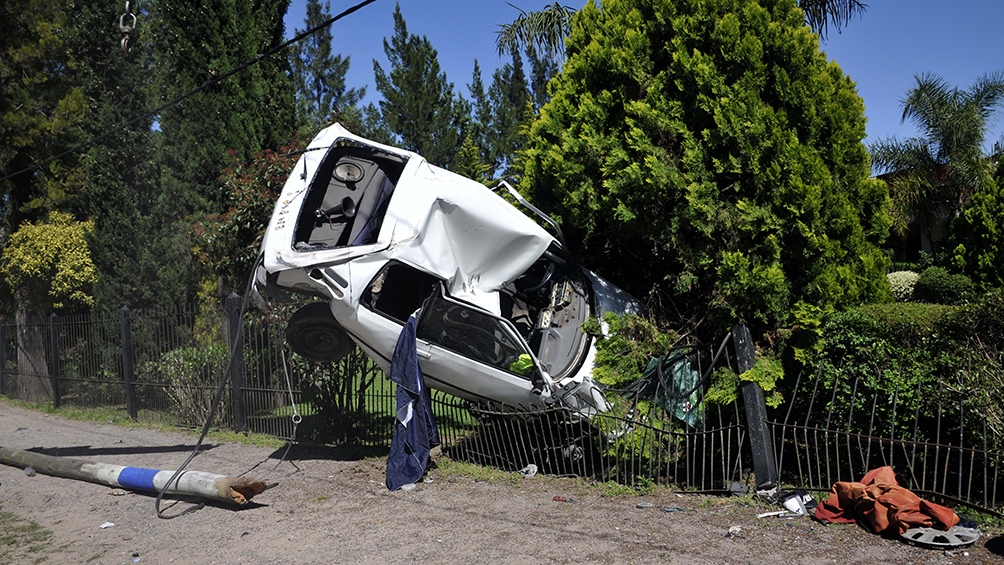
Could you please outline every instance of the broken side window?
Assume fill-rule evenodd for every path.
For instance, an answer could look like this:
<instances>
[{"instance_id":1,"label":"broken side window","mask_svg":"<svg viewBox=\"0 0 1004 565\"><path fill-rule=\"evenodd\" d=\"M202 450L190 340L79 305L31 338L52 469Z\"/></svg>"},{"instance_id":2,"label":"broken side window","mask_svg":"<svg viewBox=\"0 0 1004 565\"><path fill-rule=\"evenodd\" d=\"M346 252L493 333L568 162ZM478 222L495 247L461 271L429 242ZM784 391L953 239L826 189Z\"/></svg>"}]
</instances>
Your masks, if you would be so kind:
<instances>
[{"instance_id":1,"label":"broken side window","mask_svg":"<svg viewBox=\"0 0 1004 565\"><path fill-rule=\"evenodd\" d=\"M399 322L403 325L408 319L438 287L441 280L434 276L399 262L390 262L372 281L362 298L362 304Z\"/></svg>"}]
</instances>

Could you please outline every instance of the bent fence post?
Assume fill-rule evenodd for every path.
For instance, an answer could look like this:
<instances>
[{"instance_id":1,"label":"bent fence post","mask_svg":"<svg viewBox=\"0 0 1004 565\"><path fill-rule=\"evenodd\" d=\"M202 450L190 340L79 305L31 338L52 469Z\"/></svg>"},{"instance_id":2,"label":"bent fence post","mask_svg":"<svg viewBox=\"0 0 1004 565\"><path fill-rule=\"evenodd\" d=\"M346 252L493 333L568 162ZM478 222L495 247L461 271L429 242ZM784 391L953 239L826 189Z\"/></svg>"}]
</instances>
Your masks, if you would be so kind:
<instances>
[{"instance_id":1,"label":"bent fence post","mask_svg":"<svg viewBox=\"0 0 1004 565\"><path fill-rule=\"evenodd\" d=\"M120 319L122 346L122 360L123 378L125 391L127 412L129 416L132 420L137 420L138 414L135 392L134 357L131 329L131 324L130 311L127 306L123 306L120 312Z\"/></svg>"},{"instance_id":2,"label":"bent fence post","mask_svg":"<svg viewBox=\"0 0 1004 565\"><path fill-rule=\"evenodd\" d=\"M60 380L61 374L59 340L59 334L56 322L58 318L57 313L52 313L49 318L50 358L51 356L50 371L50 375L52 394L53 407L57 409L61 407Z\"/></svg>"},{"instance_id":3,"label":"bent fence post","mask_svg":"<svg viewBox=\"0 0 1004 565\"><path fill-rule=\"evenodd\" d=\"M774 455L771 432L768 426L764 394L758 383L743 380L742 389L755 473L758 489L769 489L779 484L779 477ZM750 332L744 324L733 327L733 337L736 349L738 367L740 374L752 368L755 363L755 352Z\"/></svg>"},{"instance_id":4,"label":"bent fence post","mask_svg":"<svg viewBox=\"0 0 1004 565\"><path fill-rule=\"evenodd\" d=\"M232 358L231 367L232 401L235 432L244 432L248 430L246 415L244 393L246 377L246 368L243 355L243 340L241 336L241 297L235 293L231 293L227 298L227 316L229 323L228 342Z\"/></svg>"}]
</instances>

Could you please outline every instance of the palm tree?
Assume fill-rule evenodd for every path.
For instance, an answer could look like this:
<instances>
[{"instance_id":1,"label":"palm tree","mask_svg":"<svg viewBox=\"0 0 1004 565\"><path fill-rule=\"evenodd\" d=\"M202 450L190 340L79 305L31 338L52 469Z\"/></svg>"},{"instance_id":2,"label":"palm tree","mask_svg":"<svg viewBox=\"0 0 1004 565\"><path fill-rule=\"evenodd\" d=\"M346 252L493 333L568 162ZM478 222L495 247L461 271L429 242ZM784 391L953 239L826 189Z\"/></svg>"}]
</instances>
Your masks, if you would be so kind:
<instances>
[{"instance_id":1,"label":"palm tree","mask_svg":"<svg viewBox=\"0 0 1004 565\"><path fill-rule=\"evenodd\" d=\"M515 53L531 47L551 57L560 57L564 39L570 34L572 17L577 9L555 3L534 12L527 12L514 6L520 12L520 16L510 24L501 24L496 40L499 55ZM798 0L798 4L805 14L807 24L824 38L831 22L838 32L856 15L864 12L868 6L859 0Z\"/></svg>"},{"instance_id":2,"label":"palm tree","mask_svg":"<svg viewBox=\"0 0 1004 565\"><path fill-rule=\"evenodd\" d=\"M933 251L946 223L959 214L971 196L988 189L996 168L996 149L993 156L986 155L982 147L995 112L1004 99L1004 74L999 72L982 76L967 90L952 87L941 77L935 74L917 75L917 85L909 91L902 102L902 122L909 120L920 130L921 136L900 141L895 138L878 141L870 147L874 167L877 172L886 174L893 203L894 230L903 235L910 223L920 224L924 232L926 250Z\"/></svg>"},{"instance_id":3,"label":"palm tree","mask_svg":"<svg viewBox=\"0 0 1004 565\"><path fill-rule=\"evenodd\" d=\"M549 57L560 58L564 40L571 33L571 20L577 9L555 3L535 12L527 12L509 4L520 11L520 16L510 24L500 24L496 41L499 55L512 54L529 49L533 49Z\"/></svg>"}]
</instances>

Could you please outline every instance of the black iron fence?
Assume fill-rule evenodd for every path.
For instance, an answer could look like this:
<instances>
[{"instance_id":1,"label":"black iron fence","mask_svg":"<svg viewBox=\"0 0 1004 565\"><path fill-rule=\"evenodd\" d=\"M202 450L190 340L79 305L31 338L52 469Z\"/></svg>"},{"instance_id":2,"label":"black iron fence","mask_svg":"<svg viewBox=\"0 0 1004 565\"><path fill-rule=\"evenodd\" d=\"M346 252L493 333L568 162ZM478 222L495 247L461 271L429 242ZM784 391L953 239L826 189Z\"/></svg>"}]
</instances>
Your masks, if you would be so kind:
<instances>
[{"instance_id":1,"label":"black iron fence","mask_svg":"<svg viewBox=\"0 0 1004 565\"><path fill-rule=\"evenodd\" d=\"M907 488L997 512L1004 506L1004 485L1000 471L1004 456L994 434L965 403L950 404L943 390L915 390L886 397L853 383L830 382L821 374L797 382L781 417L768 417L762 393L755 383L744 383L735 400L720 405L706 399L708 377L714 368L727 366L740 373L753 363L748 335L739 330L713 352L687 354L688 371L701 378L697 387L668 383L645 399L609 392L615 409L586 419L556 408L513 415L511 408L476 406L442 393L433 394L433 405L445 452L452 458L518 471L534 467L541 473L578 476L630 485L665 484L692 491L731 492L775 483L825 491L835 482L858 480L871 468L891 464ZM201 428L218 393L222 395L214 425L219 428L268 434L282 439L330 444L389 445L394 425L394 387L371 361L357 351L338 363L314 364L288 352L283 345L284 315L250 313L241 318L238 297L232 296L227 306L214 314L186 308L134 311L124 308L117 314L0 320L0 395L69 406L114 408L137 420ZM922 403L902 398L943 400Z\"/></svg>"},{"instance_id":2,"label":"black iron fence","mask_svg":"<svg viewBox=\"0 0 1004 565\"><path fill-rule=\"evenodd\" d=\"M811 378L799 378L783 418L771 422L774 447L784 481L804 488L826 490L836 481L855 481L875 467L890 466L896 471L898 483L919 494L931 496L949 503L963 504L1000 513L1004 510L1004 448L1004 440L983 409L967 401L973 394L948 385L944 382L918 383L907 390L876 391L859 377L847 382L832 379L821 370Z\"/></svg>"}]
</instances>

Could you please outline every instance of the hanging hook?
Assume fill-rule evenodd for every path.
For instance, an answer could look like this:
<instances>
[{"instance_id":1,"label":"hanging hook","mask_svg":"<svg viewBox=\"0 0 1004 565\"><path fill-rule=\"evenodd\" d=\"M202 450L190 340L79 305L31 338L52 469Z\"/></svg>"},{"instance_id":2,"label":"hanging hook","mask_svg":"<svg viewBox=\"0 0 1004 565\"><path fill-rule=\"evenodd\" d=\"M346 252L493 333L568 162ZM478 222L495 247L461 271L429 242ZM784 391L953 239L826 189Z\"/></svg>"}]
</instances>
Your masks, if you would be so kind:
<instances>
[{"instance_id":1,"label":"hanging hook","mask_svg":"<svg viewBox=\"0 0 1004 565\"><path fill-rule=\"evenodd\" d=\"M125 5L125 12L120 16L119 23L120 32L122 33L121 46L124 55L128 55L129 47L129 40L137 22L137 18L133 12L133 4L132 0L126 0Z\"/></svg>"}]
</instances>

